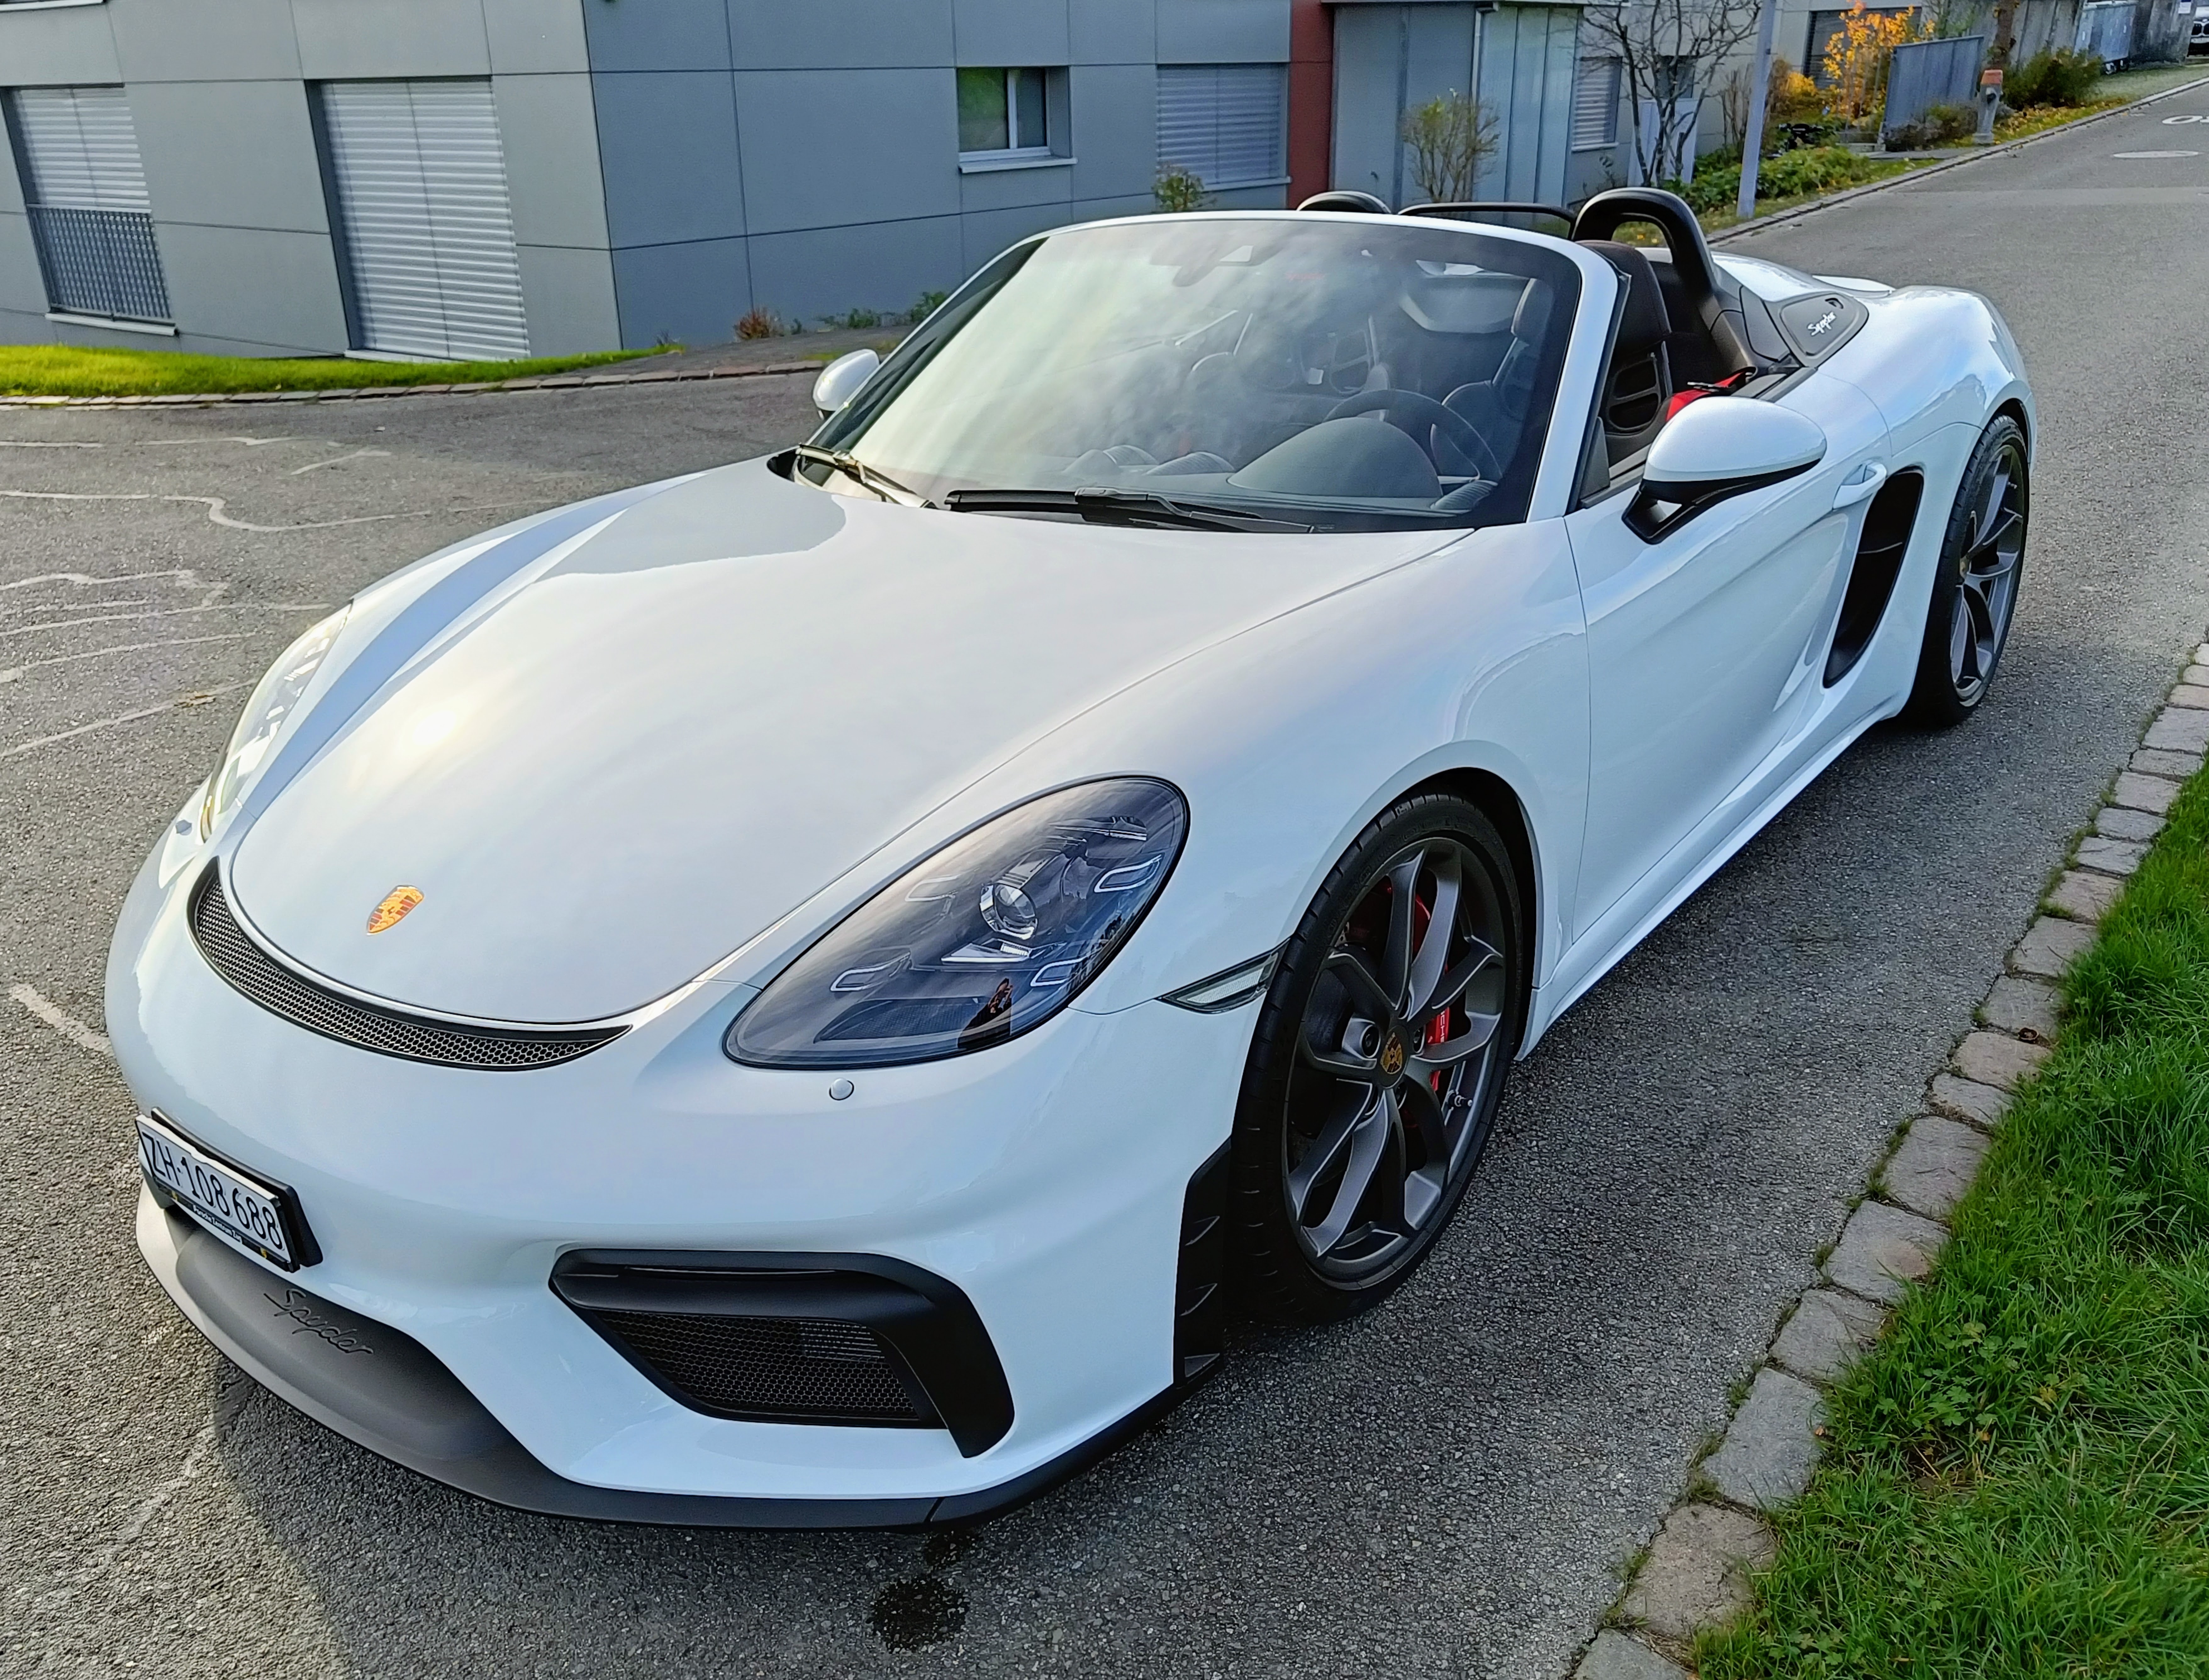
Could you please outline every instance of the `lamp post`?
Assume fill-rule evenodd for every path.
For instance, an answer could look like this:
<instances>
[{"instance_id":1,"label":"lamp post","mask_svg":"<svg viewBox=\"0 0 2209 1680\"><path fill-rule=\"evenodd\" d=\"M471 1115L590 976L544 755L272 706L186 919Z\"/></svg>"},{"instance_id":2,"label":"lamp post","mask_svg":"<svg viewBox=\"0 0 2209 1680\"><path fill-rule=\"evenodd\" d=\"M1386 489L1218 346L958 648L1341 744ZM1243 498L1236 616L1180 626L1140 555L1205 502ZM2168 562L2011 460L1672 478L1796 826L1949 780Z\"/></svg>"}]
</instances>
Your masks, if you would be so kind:
<instances>
[{"instance_id":1,"label":"lamp post","mask_svg":"<svg viewBox=\"0 0 2209 1680\"><path fill-rule=\"evenodd\" d=\"M1745 220L1753 216L1773 52L1779 0L1762 0L1748 120L1743 137L1740 184L1737 205L1737 218Z\"/></svg>"}]
</instances>

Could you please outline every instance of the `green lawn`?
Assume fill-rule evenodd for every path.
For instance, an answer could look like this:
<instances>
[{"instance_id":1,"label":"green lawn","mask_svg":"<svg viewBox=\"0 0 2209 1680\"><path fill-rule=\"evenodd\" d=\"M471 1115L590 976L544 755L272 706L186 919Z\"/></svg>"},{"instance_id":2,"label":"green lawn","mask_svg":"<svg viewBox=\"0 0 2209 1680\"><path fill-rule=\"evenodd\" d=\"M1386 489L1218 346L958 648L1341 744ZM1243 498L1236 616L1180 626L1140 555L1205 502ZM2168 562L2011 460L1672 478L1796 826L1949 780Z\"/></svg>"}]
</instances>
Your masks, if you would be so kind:
<instances>
[{"instance_id":1,"label":"green lawn","mask_svg":"<svg viewBox=\"0 0 2209 1680\"><path fill-rule=\"evenodd\" d=\"M1705 1680L1773 1677L2123 1677L2123 1680L2197 1680L2209 1673L2209 780L2197 776L2094 947L2066 980L2067 1020L2056 1053L2013 1107L1932 1281L1899 1310L1885 1338L1834 1396L1827 1458L1803 1500L1779 1520L1779 1552L1745 1622L1700 1647Z\"/></svg>"},{"instance_id":2,"label":"green lawn","mask_svg":"<svg viewBox=\"0 0 2209 1680\"><path fill-rule=\"evenodd\" d=\"M291 389L316 389L484 382L563 372L634 358L655 352L628 351L503 362L403 363L328 358L280 359L206 356L161 351L52 346L0 345L0 394L77 396L216 393Z\"/></svg>"}]
</instances>

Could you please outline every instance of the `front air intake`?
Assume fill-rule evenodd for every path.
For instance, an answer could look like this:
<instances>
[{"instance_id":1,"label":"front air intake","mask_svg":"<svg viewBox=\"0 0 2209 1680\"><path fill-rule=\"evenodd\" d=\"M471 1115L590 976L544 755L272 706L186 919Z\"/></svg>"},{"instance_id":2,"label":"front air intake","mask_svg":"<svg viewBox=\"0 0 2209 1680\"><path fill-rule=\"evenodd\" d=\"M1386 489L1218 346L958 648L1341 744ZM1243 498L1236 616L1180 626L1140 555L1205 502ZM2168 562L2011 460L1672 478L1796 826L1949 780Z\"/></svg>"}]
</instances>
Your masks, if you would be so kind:
<instances>
[{"instance_id":1,"label":"front air intake","mask_svg":"<svg viewBox=\"0 0 2209 1680\"><path fill-rule=\"evenodd\" d=\"M692 1408L737 1418L888 1425L924 1425L936 1423L932 1408L918 1402L877 1334L865 1325L843 1320L586 1310L582 1316Z\"/></svg>"},{"instance_id":2,"label":"front air intake","mask_svg":"<svg viewBox=\"0 0 2209 1680\"><path fill-rule=\"evenodd\" d=\"M310 979L284 965L246 934L227 903L217 866L211 864L192 891L186 916L198 948L212 968L232 987L263 1009L312 1033L375 1053L446 1067L513 1072L551 1066L582 1056L627 1032L627 1027L536 1029L480 1027L414 1015L361 1002Z\"/></svg>"},{"instance_id":3,"label":"front air intake","mask_svg":"<svg viewBox=\"0 0 2209 1680\"><path fill-rule=\"evenodd\" d=\"M945 1429L965 1457L984 1452L1010 1430L1014 1409L1000 1359L970 1299L948 1280L888 1255L578 1249L562 1255L549 1280L555 1294L641 1374L682 1406L712 1415L756 1422Z\"/></svg>"}]
</instances>

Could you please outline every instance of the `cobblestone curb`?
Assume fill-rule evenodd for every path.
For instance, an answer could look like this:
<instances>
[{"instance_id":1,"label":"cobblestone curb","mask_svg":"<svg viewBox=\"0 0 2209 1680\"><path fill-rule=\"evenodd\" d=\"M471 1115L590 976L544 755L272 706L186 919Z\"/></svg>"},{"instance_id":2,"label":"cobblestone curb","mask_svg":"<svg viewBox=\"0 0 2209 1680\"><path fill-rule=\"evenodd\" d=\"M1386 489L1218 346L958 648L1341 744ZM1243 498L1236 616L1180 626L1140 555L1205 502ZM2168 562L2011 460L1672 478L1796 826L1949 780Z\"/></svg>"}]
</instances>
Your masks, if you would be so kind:
<instances>
[{"instance_id":1,"label":"cobblestone curb","mask_svg":"<svg viewBox=\"0 0 2209 1680\"><path fill-rule=\"evenodd\" d=\"M611 373L545 375L496 382L203 394L170 394L86 397L55 395L0 394L0 408L72 408L105 409L360 400L412 396L558 390L784 376L818 372L823 362L807 360L764 365Z\"/></svg>"},{"instance_id":2,"label":"cobblestone curb","mask_svg":"<svg viewBox=\"0 0 2209 1680\"><path fill-rule=\"evenodd\" d=\"M1946 1222L1971 1185L2014 1093L2047 1057L2058 1026L2056 978L2092 942L2095 927L2140 864L2186 777L2201 768L2209 733L2209 643L2205 643L2156 714L2025 931L2014 944L1947 1066L1929 1080L1923 1112L1900 1131L1821 1262L1819 1279L1790 1310L1750 1378L1724 1434L1691 1470L1684 1495L1664 1519L1603 1628L1580 1657L1574 1680L1689 1680L1691 1648L1697 1633L1728 1623L1751 1603L1750 1573L1771 1563L1777 1545L1765 1514L1802 1493L1822 1446L1825 1393L1876 1340L1892 1308L1932 1271L1948 1232Z\"/></svg>"}]
</instances>

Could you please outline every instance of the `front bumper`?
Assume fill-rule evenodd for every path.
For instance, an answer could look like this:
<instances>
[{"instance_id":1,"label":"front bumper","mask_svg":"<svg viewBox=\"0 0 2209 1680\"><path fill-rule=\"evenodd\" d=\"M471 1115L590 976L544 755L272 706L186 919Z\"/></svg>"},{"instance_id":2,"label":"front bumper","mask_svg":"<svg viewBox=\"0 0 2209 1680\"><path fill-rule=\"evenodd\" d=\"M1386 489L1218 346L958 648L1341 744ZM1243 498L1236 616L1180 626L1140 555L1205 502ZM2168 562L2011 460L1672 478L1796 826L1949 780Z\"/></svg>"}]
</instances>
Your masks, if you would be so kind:
<instances>
[{"instance_id":1,"label":"front bumper","mask_svg":"<svg viewBox=\"0 0 2209 1680\"><path fill-rule=\"evenodd\" d=\"M822 1499L675 1494L596 1486L568 1479L545 1468L422 1344L268 1272L141 1191L137 1223L138 1245L158 1280L207 1339L261 1384L335 1431L410 1469L498 1504L547 1514L602 1520L747 1528L915 1527L966 1523L1016 1506L1088 1466L1138 1430L1179 1396L1179 1384L1051 1461L979 1492L933 1498Z\"/></svg>"},{"instance_id":2,"label":"front bumper","mask_svg":"<svg viewBox=\"0 0 2209 1680\"><path fill-rule=\"evenodd\" d=\"M1025 1038L972 1057L859 1074L849 1100L831 1102L828 1075L737 1067L719 1049L747 991L708 985L597 1052L522 1074L428 1068L315 1037L247 1001L208 968L183 922L184 899L198 866L166 867L157 853L130 894L110 962L107 1013L118 1060L135 1097L198 1140L295 1189L325 1257L297 1274L280 1274L147 1201L139 1213L140 1245L157 1276L202 1331L266 1385L339 1431L417 1470L503 1502L577 1516L745 1526L909 1524L966 1520L1026 1496L1104 1451L1177 1392L1177 1293L1189 1183L1225 1139L1242 1072L1251 1012L1208 1017L1152 1003L1104 1015L1070 1009ZM1014 1416L1002 1439L969 1457L946 1430L759 1422L706 1414L658 1388L553 1292L555 1264L576 1249L877 1255L948 1280L971 1302L1003 1368ZM286 1304L337 1327L335 1340L302 1322ZM368 1358L339 1348L346 1340L395 1351Z\"/></svg>"}]
</instances>

